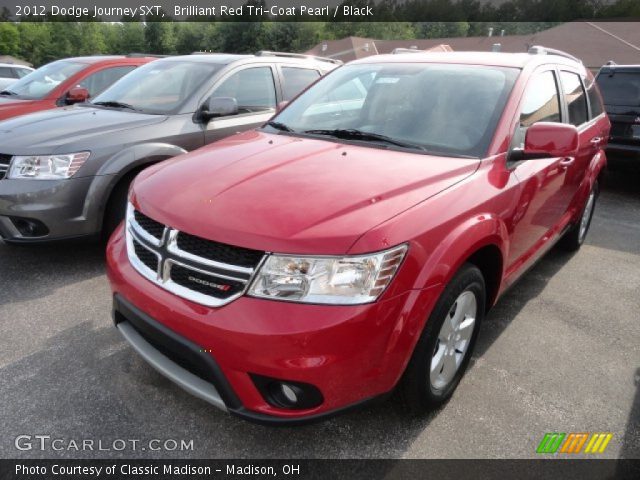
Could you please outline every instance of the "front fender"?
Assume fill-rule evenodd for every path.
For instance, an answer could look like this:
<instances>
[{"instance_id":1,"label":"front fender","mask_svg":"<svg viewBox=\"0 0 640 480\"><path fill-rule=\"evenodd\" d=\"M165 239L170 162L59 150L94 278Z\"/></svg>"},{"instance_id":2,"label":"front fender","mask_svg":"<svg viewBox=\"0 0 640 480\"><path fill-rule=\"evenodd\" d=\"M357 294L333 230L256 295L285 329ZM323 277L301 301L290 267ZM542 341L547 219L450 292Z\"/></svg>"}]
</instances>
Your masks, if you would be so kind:
<instances>
[{"instance_id":1,"label":"front fender","mask_svg":"<svg viewBox=\"0 0 640 480\"><path fill-rule=\"evenodd\" d=\"M491 213L480 213L466 219L450 230L444 237L440 239L435 248L430 252L424 252L425 261L417 277L413 288L428 288L438 285L446 285L462 265L476 252L484 247L491 246L497 247L503 259L505 258L508 250L508 234L507 227L502 219Z\"/></svg>"},{"instance_id":2,"label":"front fender","mask_svg":"<svg viewBox=\"0 0 640 480\"><path fill-rule=\"evenodd\" d=\"M122 176L133 169L162 160L170 158L187 153L187 150L178 146L160 142L156 143L149 143L134 145L118 152L102 165L96 175L113 175Z\"/></svg>"}]
</instances>

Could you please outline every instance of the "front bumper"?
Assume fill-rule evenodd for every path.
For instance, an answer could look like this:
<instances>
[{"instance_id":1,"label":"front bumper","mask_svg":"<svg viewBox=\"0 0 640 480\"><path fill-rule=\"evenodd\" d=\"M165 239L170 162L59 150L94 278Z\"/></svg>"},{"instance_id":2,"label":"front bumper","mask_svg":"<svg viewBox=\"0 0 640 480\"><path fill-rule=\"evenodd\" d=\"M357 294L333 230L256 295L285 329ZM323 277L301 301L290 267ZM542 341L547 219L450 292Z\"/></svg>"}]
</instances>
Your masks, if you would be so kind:
<instances>
[{"instance_id":1,"label":"front bumper","mask_svg":"<svg viewBox=\"0 0 640 480\"><path fill-rule=\"evenodd\" d=\"M173 295L142 277L128 262L121 226L111 239L107 251L108 272L114 293L114 316L119 329L146 360L162 373L195 395L234 414L259 423L279 424L299 423L318 420L380 397L392 390L403 372L428 313L437 295L435 289L412 291L368 305L346 306L306 305L242 297L220 308L205 307ZM252 379L255 375L314 385L321 391L324 401L318 407L301 410L294 410L275 406L266 399ZM143 340L130 333L136 331ZM153 335L141 329L154 330ZM152 337L161 331L159 338Z\"/></svg>"},{"instance_id":2,"label":"front bumper","mask_svg":"<svg viewBox=\"0 0 640 480\"><path fill-rule=\"evenodd\" d=\"M111 176L97 176L55 180L14 180L6 179L0 180L0 236L7 241L19 243L40 242L95 234L100 231L102 218L100 213L104 207L104 198L98 193L106 191L111 180ZM34 220L45 227L43 232L32 235L23 233L16 222L16 219Z\"/></svg>"}]
</instances>

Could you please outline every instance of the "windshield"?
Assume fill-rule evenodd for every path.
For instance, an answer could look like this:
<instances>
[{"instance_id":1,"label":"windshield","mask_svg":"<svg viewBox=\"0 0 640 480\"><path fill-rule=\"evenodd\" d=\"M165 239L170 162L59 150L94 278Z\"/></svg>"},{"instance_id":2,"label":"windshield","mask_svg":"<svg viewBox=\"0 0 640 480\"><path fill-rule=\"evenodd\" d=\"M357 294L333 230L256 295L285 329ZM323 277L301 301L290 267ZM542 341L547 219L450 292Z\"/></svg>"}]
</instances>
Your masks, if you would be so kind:
<instances>
[{"instance_id":1,"label":"windshield","mask_svg":"<svg viewBox=\"0 0 640 480\"><path fill-rule=\"evenodd\" d=\"M211 78L222 66L218 64L184 61L159 61L146 64L124 77L92 100L91 104L103 104L103 106L118 108L118 104L132 110L140 111L144 113L159 114L175 113L202 85L205 81Z\"/></svg>"},{"instance_id":2,"label":"windshield","mask_svg":"<svg viewBox=\"0 0 640 480\"><path fill-rule=\"evenodd\" d=\"M604 99L605 105L636 106L640 106L640 72L633 73L631 72L616 72L609 74L602 74L598 76L597 81Z\"/></svg>"},{"instance_id":3,"label":"windshield","mask_svg":"<svg viewBox=\"0 0 640 480\"><path fill-rule=\"evenodd\" d=\"M519 70L509 68L444 64L413 64L394 63L390 64L360 64L341 67L322 79L299 97L270 123L274 129L302 134L316 135L369 142L390 148L405 148L442 155L479 157L485 154L497 123Z\"/></svg>"},{"instance_id":4,"label":"windshield","mask_svg":"<svg viewBox=\"0 0 640 480\"><path fill-rule=\"evenodd\" d=\"M30 73L11 85L6 91L5 95L10 95L25 99L40 99L44 98L59 85L84 68L86 64L63 60L50 63Z\"/></svg>"}]
</instances>

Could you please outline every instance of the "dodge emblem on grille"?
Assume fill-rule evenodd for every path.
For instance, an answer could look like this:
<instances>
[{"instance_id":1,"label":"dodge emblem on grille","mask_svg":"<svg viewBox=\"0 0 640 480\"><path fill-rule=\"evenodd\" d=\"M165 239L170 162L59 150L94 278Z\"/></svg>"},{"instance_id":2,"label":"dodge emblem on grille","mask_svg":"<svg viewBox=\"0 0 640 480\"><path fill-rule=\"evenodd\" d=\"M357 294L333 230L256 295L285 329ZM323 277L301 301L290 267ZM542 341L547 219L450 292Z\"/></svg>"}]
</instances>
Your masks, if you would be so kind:
<instances>
[{"instance_id":1,"label":"dodge emblem on grille","mask_svg":"<svg viewBox=\"0 0 640 480\"><path fill-rule=\"evenodd\" d=\"M212 282L207 281L202 279L191 276L188 276L188 280L195 283L210 287L215 288L222 291L227 291L232 288L228 285L223 285Z\"/></svg>"}]
</instances>

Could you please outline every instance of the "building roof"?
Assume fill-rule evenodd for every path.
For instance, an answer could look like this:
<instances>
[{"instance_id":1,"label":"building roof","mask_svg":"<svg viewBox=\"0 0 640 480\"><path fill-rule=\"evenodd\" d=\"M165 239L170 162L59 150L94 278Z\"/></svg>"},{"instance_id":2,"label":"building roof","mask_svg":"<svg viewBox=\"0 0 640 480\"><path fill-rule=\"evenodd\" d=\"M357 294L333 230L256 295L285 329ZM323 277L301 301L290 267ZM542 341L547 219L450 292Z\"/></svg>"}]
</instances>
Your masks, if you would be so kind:
<instances>
[{"instance_id":1,"label":"building roof","mask_svg":"<svg viewBox=\"0 0 640 480\"><path fill-rule=\"evenodd\" d=\"M13 64L21 65L30 67L34 66L32 64L28 62L9 55L0 55L0 63Z\"/></svg>"},{"instance_id":2,"label":"building roof","mask_svg":"<svg viewBox=\"0 0 640 480\"><path fill-rule=\"evenodd\" d=\"M379 40L356 37L349 37L345 39L321 42L308 52L317 55L327 56L344 61L348 61L380 53L390 53L397 48L411 48L425 50L444 44L450 45L454 51L491 51L495 43L499 43L501 52L525 52L534 44L565 51L582 60L586 67L596 70L611 59L620 64L633 64L640 63L640 29L637 23L631 22L570 22L530 35L488 36L401 40Z\"/></svg>"}]
</instances>

